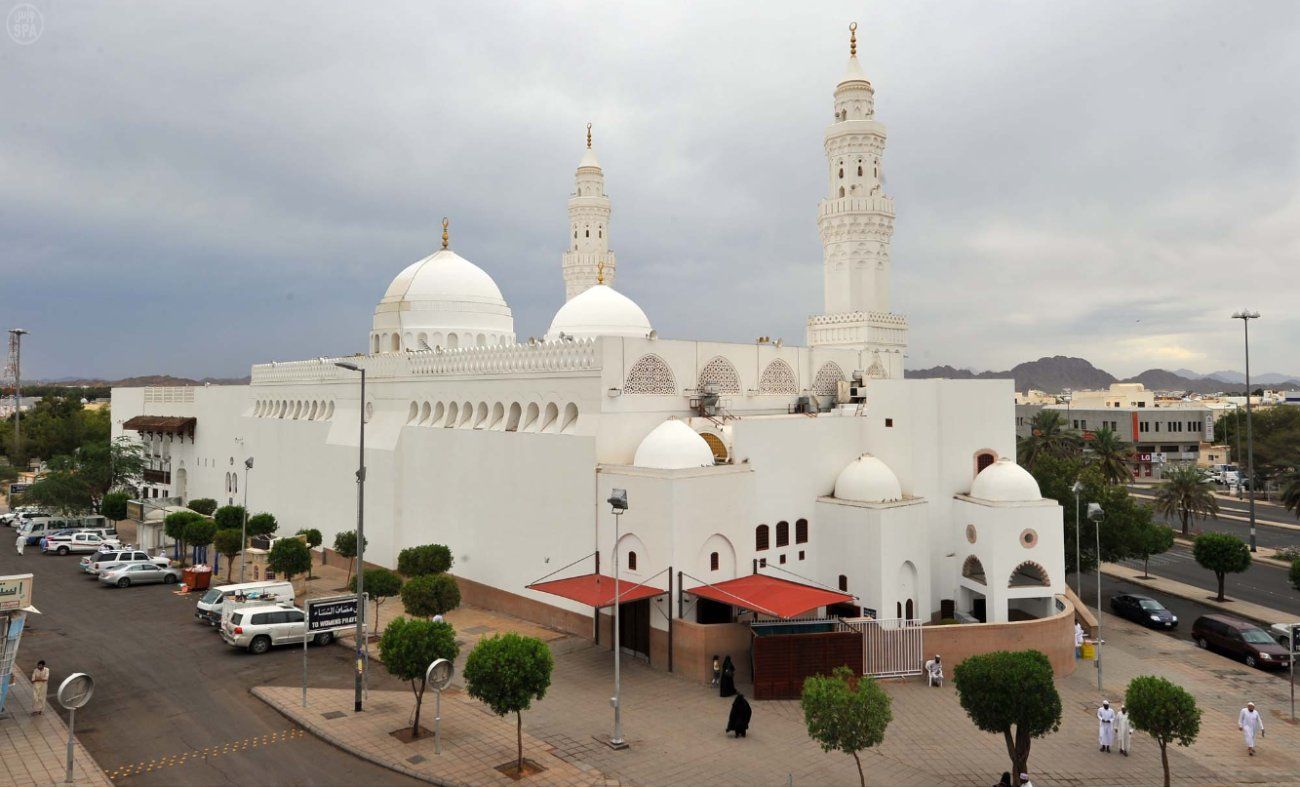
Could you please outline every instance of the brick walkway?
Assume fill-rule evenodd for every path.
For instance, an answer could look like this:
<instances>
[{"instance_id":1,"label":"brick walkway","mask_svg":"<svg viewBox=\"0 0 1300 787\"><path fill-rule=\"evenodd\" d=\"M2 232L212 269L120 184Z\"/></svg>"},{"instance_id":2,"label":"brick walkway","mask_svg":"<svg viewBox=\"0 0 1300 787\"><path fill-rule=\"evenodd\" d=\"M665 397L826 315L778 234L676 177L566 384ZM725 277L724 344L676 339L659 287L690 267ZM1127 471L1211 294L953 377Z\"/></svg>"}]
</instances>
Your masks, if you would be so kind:
<instances>
[{"instance_id":1,"label":"brick walkway","mask_svg":"<svg viewBox=\"0 0 1300 787\"><path fill-rule=\"evenodd\" d=\"M48 705L42 716L30 716L32 705L31 685L26 676L18 674L16 682L10 688L6 708L6 718L0 719L0 784L24 787L31 785L45 786L63 782L66 772L66 754L67 728L56 709ZM74 750L74 777L78 785L111 787L111 782L78 741ZM55 686L51 686L47 700L53 703Z\"/></svg>"}]
</instances>

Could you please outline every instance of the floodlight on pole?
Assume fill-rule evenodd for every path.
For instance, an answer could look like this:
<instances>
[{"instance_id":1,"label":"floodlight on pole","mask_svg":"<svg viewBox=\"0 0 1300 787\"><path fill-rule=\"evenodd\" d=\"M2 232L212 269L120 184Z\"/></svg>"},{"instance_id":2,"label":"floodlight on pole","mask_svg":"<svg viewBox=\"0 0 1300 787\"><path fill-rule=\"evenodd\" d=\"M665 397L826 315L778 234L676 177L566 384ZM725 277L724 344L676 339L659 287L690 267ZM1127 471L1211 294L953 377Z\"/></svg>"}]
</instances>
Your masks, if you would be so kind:
<instances>
[{"instance_id":1,"label":"floodlight on pole","mask_svg":"<svg viewBox=\"0 0 1300 787\"><path fill-rule=\"evenodd\" d=\"M1250 552L1257 552L1256 537L1255 478L1253 464L1253 443L1249 343L1249 321L1260 317L1260 312L1245 309L1232 313L1232 319L1240 319L1243 325L1245 357L1247 455L1247 473L1246 478L1249 503Z\"/></svg>"},{"instance_id":2,"label":"floodlight on pole","mask_svg":"<svg viewBox=\"0 0 1300 787\"><path fill-rule=\"evenodd\" d=\"M623 737L621 723L621 659L619 566L620 562L618 546L620 538L620 517L628 508L628 497L626 489L612 489L611 494L607 501L610 505L615 518L614 540L612 553L614 589L613 603L614 609L613 624L614 678L614 695L611 701L614 711L614 731L608 742L611 747L618 749L624 748L627 744Z\"/></svg>"},{"instance_id":3,"label":"floodlight on pole","mask_svg":"<svg viewBox=\"0 0 1300 787\"><path fill-rule=\"evenodd\" d=\"M1095 525L1095 533L1097 592L1097 631L1095 647L1098 691L1102 691L1102 659L1101 652L1102 638L1101 579L1100 566L1101 562L1100 549L1100 527L1105 515L1104 509L1098 504L1091 501L1088 505L1087 516Z\"/></svg>"},{"instance_id":4,"label":"floodlight on pole","mask_svg":"<svg viewBox=\"0 0 1300 787\"><path fill-rule=\"evenodd\" d=\"M254 458L251 455L244 460L245 471L244 484L243 513L241 531L241 549L240 556L241 562L240 579L241 583L245 581L245 568L247 560L247 538L248 504L247 499L248 491L249 471L254 467Z\"/></svg>"},{"instance_id":5,"label":"floodlight on pole","mask_svg":"<svg viewBox=\"0 0 1300 787\"><path fill-rule=\"evenodd\" d=\"M1083 486L1080 481L1076 480L1072 485L1071 490L1076 499L1076 525L1075 529L1076 551L1076 578L1077 594L1080 599L1082 598L1081 579L1080 542L1081 535L1080 522L1080 496Z\"/></svg>"},{"instance_id":6,"label":"floodlight on pole","mask_svg":"<svg viewBox=\"0 0 1300 787\"><path fill-rule=\"evenodd\" d=\"M365 635L364 570L364 485L366 473L364 440L366 416L366 398L365 391L366 369L358 364L336 361L334 366L360 373L359 424L359 459L356 477L358 495L357 500L357 547L356 551L357 569L355 576L358 611L355 633L355 661L354 712L360 713L363 709L363 689L366 662L365 653L366 639Z\"/></svg>"}]
</instances>

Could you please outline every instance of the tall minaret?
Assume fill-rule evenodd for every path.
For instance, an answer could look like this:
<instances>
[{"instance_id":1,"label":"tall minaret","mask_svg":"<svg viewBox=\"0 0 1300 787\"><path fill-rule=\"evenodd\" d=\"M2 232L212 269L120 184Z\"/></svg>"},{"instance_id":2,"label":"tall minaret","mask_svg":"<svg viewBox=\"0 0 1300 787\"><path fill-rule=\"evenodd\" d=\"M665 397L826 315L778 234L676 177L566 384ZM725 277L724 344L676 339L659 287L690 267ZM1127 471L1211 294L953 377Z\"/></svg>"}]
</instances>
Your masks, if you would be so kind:
<instances>
[{"instance_id":1,"label":"tall minaret","mask_svg":"<svg viewBox=\"0 0 1300 787\"><path fill-rule=\"evenodd\" d=\"M604 283L613 286L616 269L615 256L609 248L609 221L611 213L611 201L605 193L603 172L592 148L591 123L587 123L586 150L576 170L574 193L568 201L568 210L570 221L568 250L564 254L562 263L567 301L598 283L599 270L603 268Z\"/></svg>"},{"instance_id":2,"label":"tall minaret","mask_svg":"<svg viewBox=\"0 0 1300 787\"><path fill-rule=\"evenodd\" d=\"M886 140L885 127L874 119L874 90L861 69L856 53L856 22L850 25L850 56L845 74L834 91L834 120L825 131L825 148L828 160L829 193L819 206L818 223L824 250L824 314L808 319L808 340L810 347L829 346L861 350L861 368L870 377L903 377L903 355L907 341L907 319L890 311L890 242L893 232L894 208L892 199L883 193L881 160Z\"/></svg>"}]
</instances>

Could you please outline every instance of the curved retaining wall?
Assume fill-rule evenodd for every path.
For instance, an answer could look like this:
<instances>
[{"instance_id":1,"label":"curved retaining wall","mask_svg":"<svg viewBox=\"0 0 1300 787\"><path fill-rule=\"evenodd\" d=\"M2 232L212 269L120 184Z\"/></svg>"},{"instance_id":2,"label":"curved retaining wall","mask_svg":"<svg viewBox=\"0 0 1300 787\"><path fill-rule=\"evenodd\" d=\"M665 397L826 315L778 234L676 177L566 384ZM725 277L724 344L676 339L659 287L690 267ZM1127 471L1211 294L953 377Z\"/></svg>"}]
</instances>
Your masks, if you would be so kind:
<instances>
[{"instance_id":1,"label":"curved retaining wall","mask_svg":"<svg viewBox=\"0 0 1300 787\"><path fill-rule=\"evenodd\" d=\"M923 639L926 659L937 653L947 667L944 675L950 680L954 667L969 656L1002 650L1038 649L1047 655L1058 678L1071 674L1076 668L1074 649L1074 605L1062 595L1056 598L1065 608L1051 617L1019 622L928 626L924 627Z\"/></svg>"}]
</instances>

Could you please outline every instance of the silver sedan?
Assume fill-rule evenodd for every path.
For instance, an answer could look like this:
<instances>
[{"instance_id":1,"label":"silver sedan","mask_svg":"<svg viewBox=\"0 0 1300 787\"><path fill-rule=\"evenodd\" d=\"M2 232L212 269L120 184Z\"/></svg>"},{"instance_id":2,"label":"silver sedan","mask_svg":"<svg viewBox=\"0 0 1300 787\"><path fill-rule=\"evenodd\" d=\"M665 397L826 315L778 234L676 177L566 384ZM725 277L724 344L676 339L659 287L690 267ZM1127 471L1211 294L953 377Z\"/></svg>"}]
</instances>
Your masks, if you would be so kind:
<instances>
[{"instance_id":1,"label":"silver sedan","mask_svg":"<svg viewBox=\"0 0 1300 787\"><path fill-rule=\"evenodd\" d=\"M100 572L99 581L106 584L123 588L136 584L158 583L171 584L178 582L180 578L180 569L173 567L164 567L149 563L133 563L110 571Z\"/></svg>"}]
</instances>

